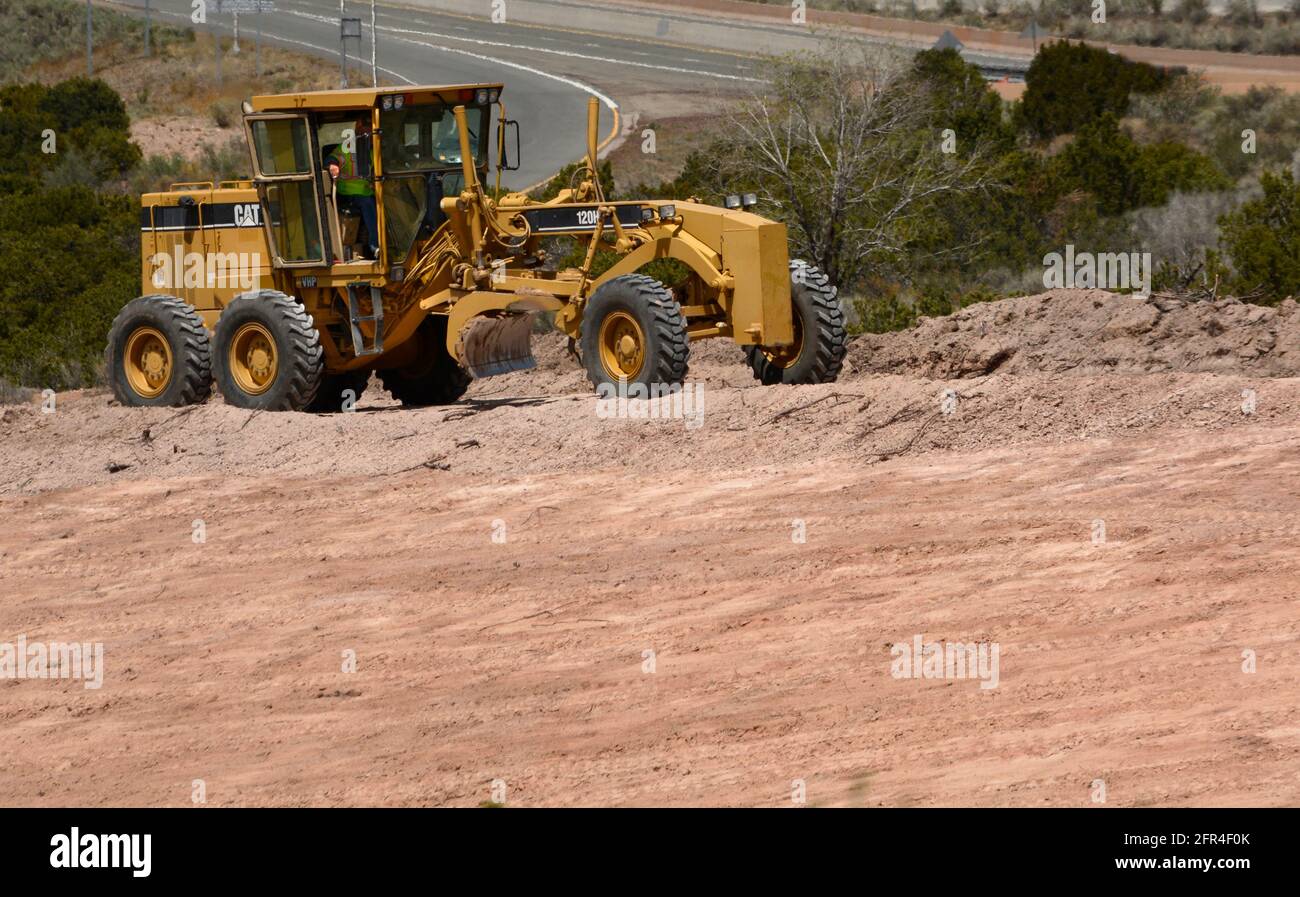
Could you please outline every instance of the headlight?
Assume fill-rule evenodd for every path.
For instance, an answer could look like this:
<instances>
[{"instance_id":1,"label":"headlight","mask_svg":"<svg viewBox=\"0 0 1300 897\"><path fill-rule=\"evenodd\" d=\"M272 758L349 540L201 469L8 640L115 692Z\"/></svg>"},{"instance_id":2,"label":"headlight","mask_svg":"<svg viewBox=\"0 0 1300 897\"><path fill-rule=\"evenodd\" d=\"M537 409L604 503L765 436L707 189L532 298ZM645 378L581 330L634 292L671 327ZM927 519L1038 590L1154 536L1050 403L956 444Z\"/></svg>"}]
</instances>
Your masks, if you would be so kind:
<instances>
[{"instance_id":1,"label":"headlight","mask_svg":"<svg viewBox=\"0 0 1300 897\"><path fill-rule=\"evenodd\" d=\"M397 95L393 101L393 108L397 110L401 110L404 105L404 95Z\"/></svg>"},{"instance_id":2,"label":"headlight","mask_svg":"<svg viewBox=\"0 0 1300 897\"><path fill-rule=\"evenodd\" d=\"M644 206L641 211L641 221L645 222L650 221L655 217L655 211L652 209Z\"/></svg>"},{"instance_id":3,"label":"headlight","mask_svg":"<svg viewBox=\"0 0 1300 897\"><path fill-rule=\"evenodd\" d=\"M747 209L757 205L758 201L757 193L747 193L742 196L742 206Z\"/></svg>"},{"instance_id":4,"label":"headlight","mask_svg":"<svg viewBox=\"0 0 1300 897\"><path fill-rule=\"evenodd\" d=\"M395 99L391 96L384 96L382 99L382 107L384 111L392 111Z\"/></svg>"},{"instance_id":5,"label":"headlight","mask_svg":"<svg viewBox=\"0 0 1300 897\"><path fill-rule=\"evenodd\" d=\"M741 196L734 194L725 196L724 204L727 209L737 209L741 208Z\"/></svg>"},{"instance_id":6,"label":"headlight","mask_svg":"<svg viewBox=\"0 0 1300 897\"><path fill-rule=\"evenodd\" d=\"M674 204L667 204L659 207L658 212L659 218L662 220L672 219L676 217L676 208Z\"/></svg>"},{"instance_id":7,"label":"headlight","mask_svg":"<svg viewBox=\"0 0 1300 897\"><path fill-rule=\"evenodd\" d=\"M487 89L479 89L476 94L475 99L477 104L482 105L487 104L489 95Z\"/></svg>"},{"instance_id":8,"label":"headlight","mask_svg":"<svg viewBox=\"0 0 1300 897\"><path fill-rule=\"evenodd\" d=\"M496 103L499 98L499 91L496 89L492 89L489 94L489 103Z\"/></svg>"}]
</instances>

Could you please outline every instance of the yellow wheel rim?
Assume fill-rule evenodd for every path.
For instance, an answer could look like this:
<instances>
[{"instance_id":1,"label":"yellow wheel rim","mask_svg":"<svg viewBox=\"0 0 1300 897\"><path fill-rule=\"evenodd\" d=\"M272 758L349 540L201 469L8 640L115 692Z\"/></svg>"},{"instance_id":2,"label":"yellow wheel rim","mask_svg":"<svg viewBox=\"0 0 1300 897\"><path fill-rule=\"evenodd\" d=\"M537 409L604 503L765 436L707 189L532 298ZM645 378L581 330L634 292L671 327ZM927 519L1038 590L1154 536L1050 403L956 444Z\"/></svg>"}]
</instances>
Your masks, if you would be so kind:
<instances>
[{"instance_id":1,"label":"yellow wheel rim","mask_svg":"<svg viewBox=\"0 0 1300 897\"><path fill-rule=\"evenodd\" d=\"M640 373L645 362L646 342L643 331L634 317L627 312L615 311L607 315L601 323L599 341L601 362L606 373L612 380L632 380Z\"/></svg>"},{"instance_id":2,"label":"yellow wheel rim","mask_svg":"<svg viewBox=\"0 0 1300 897\"><path fill-rule=\"evenodd\" d=\"M164 334L154 327L138 327L127 340L123 361L124 372L128 383L132 390L143 398L150 399L158 397L167 389L172 377L173 363L171 348Z\"/></svg>"},{"instance_id":3,"label":"yellow wheel rim","mask_svg":"<svg viewBox=\"0 0 1300 897\"><path fill-rule=\"evenodd\" d=\"M236 385L245 393L255 396L264 392L275 382L278 366L274 337L262 323L253 322L244 325L235 333L228 350L229 369Z\"/></svg>"},{"instance_id":4,"label":"yellow wheel rim","mask_svg":"<svg viewBox=\"0 0 1300 897\"><path fill-rule=\"evenodd\" d=\"M796 307L793 316L793 341L791 345L783 347L762 348L762 352L769 362L778 368L787 369L795 365L801 356L804 346L804 336L801 318Z\"/></svg>"}]
</instances>

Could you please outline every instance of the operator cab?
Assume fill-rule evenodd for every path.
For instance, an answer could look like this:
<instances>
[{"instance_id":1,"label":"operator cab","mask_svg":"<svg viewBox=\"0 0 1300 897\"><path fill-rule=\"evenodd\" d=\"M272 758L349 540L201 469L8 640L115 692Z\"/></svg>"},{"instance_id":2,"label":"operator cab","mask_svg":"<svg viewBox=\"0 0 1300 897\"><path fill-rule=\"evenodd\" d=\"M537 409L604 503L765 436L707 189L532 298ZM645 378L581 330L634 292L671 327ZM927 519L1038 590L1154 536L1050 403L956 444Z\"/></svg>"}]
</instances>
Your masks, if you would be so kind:
<instances>
[{"instance_id":1,"label":"operator cab","mask_svg":"<svg viewBox=\"0 0 1300 897\"><path fill-rule=\"evenodd\" d=\"M415 240L431 235L446 219L441 209L442 198L457 195L464 189L460 139L453 109L464 105L470 147L480 179L486 181L493 107L497 106L498 170L511 168L504 154L504 132L518 126L505 118L500 85L327 91L255 98L245 105L245 120L257 186L274 266L280 268L343 266L358 273L385 271L400 280ZM339 180L330 175L331 163L339 169Z\"/></svg>"}]
</instances>

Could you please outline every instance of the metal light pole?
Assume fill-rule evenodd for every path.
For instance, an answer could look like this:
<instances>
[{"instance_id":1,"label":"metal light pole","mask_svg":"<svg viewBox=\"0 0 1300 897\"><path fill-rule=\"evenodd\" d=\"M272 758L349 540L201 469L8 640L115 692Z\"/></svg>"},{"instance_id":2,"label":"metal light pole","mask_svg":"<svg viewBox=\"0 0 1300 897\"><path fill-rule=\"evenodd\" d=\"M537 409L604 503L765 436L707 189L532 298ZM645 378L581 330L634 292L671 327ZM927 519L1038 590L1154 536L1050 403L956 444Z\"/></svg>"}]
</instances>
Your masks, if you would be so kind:
<instances>
[{"instance_id":1,"label":"metal light pole","mask_svg":"<svg viewBox=\"0 0 1300 897\"><path fill-rule=\"evenodd\" d=\"M378 87L377 76L377 55L376 44L377 40L375 0L371 0L370 4L371 46L372 87Z\"/></svg>"},{"instance_id":2,"label":"metal light pole","mask_svg":"<svg viewBox=\"0 0 1300 897\"><path fill-rule=\"evenodd\" d=\"M214 41L215 55L215 67L216 81L219 89L223 83L222 64L222 56L221 37L218 26L217 18L214 17L210 25L211 30Z\"/></svg>"},{"instance_id":3,"label":"metal light pole","mask_svg":"<svg viewBox=\"0 0 1300 897\"><path fill-rule=\"evenodd\" d=\"M145 0L145 31L144 35L145 53L146 57L151 56L151 0Z\"/></svg>"},{"instance_id":4,"label":"metal light pole","mask_svg":"<svg viewBox=\"0 0 1300 897\"><path fill-rule=\"evenodd\" d=\"M239 13L237 10L232 13L233 17L233 23L234 33L232 49L232 53L237 55L240 51L239 46Z\"/></svg>"},{"instance_id":5,"label":"metal light pole","mask_svg":"<svg viewBox=\"0 0 1300 897\"><path fill-rule=\"evenodd\" d=\"M86 0L86 37L87 59L87 69L88 77L93 77L93 30L92 9L91 0Z\"/></svg>"},{"instance_id":6,"label":"metal light pole","mask_svg":"<svg viewBox=\"0 0 1300 897\"><path fill-rule=\"evenodd\" d=\"M341 64L340 84L342 88L347 88L346 49L346 41L343 35L343 21L345 17L345 0L340 0L339 4L340 14L340 66Z\"/></svg>"},{"instance_id":7,"label":"metal light pole","mask_svg":"<svg viewBox=\"0 0 1300 897\"><path fill-rule=\"evenodd\" d=\"M261 47L262 27L262 15L263 11L260 2L259 4L256 16L256 44L255 48L256 66L256 75L259 79L262 73L260 51Z\"/></svg>"}]
</instances>

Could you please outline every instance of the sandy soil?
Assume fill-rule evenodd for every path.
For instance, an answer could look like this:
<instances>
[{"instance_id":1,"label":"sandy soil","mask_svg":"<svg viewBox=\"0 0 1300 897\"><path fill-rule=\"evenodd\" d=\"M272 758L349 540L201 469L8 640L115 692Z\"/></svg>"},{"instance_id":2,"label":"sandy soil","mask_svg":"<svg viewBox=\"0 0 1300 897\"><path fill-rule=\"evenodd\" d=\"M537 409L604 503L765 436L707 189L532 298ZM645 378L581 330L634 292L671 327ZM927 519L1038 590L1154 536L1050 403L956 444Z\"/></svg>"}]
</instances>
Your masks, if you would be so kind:
<instances>
[{"instance_id":1,"label":"sandy soil","mask_svg":"<svg viewBox=\"0 0 1300 897\"><path fill-rule=\"evenodd\" d=\"M138 145L145 156L156 155L170 156L178 155L190 160L200 159L205 145L215 148L223 147L233 139L242 138L242 132L233 128L220 128L211 119L200 116L163 116L161 117L134 120L131 124L131 140Z\"/></svg>"},{"instance_id":2,"label":"sandy soil","mask_svg":"<svg viewBox=\"0 0 1300 897\"><path fill-rule=\"evenodd\" d=\"M0 409L0 640L103 642L106 669L100 690L70 680L0 679L0 712L10 744L0 764L0 803L187 805L200 778L210 804L479 804L504 793L508 805L703 804L793 806L792 782L804 781L809 805L1090 805L1100 778L1112 805L1294 804L1300 797L1300 572L1293 548L1300 533L1300 379L1292 369L1291 306L1243 326L1275 345L1246 358L1241 329L1216 326L1251 307L1186 306L1079 291L980 306L963 312L957 335L996 323L1012 351L994 365L940 364L915 350L926 339L949 355L933 320L906 334L859 339L839 384L797 388L756 386L734 347L693 346L691 381L705 389L701 421L602 419L559 339L539 340L539 370L476 383L467 402L446 409L398 409L373 384L355 414L248 414L215 401L194 409L121 409L100 391L61 395L52 415L26 405ZM998 644L999 683L891 676L891 646L926 641ZM1140 335L1102 324L1167 304ZM1088 339L1114 363L1073 363Z\"/></svg>"}]
</instances>

